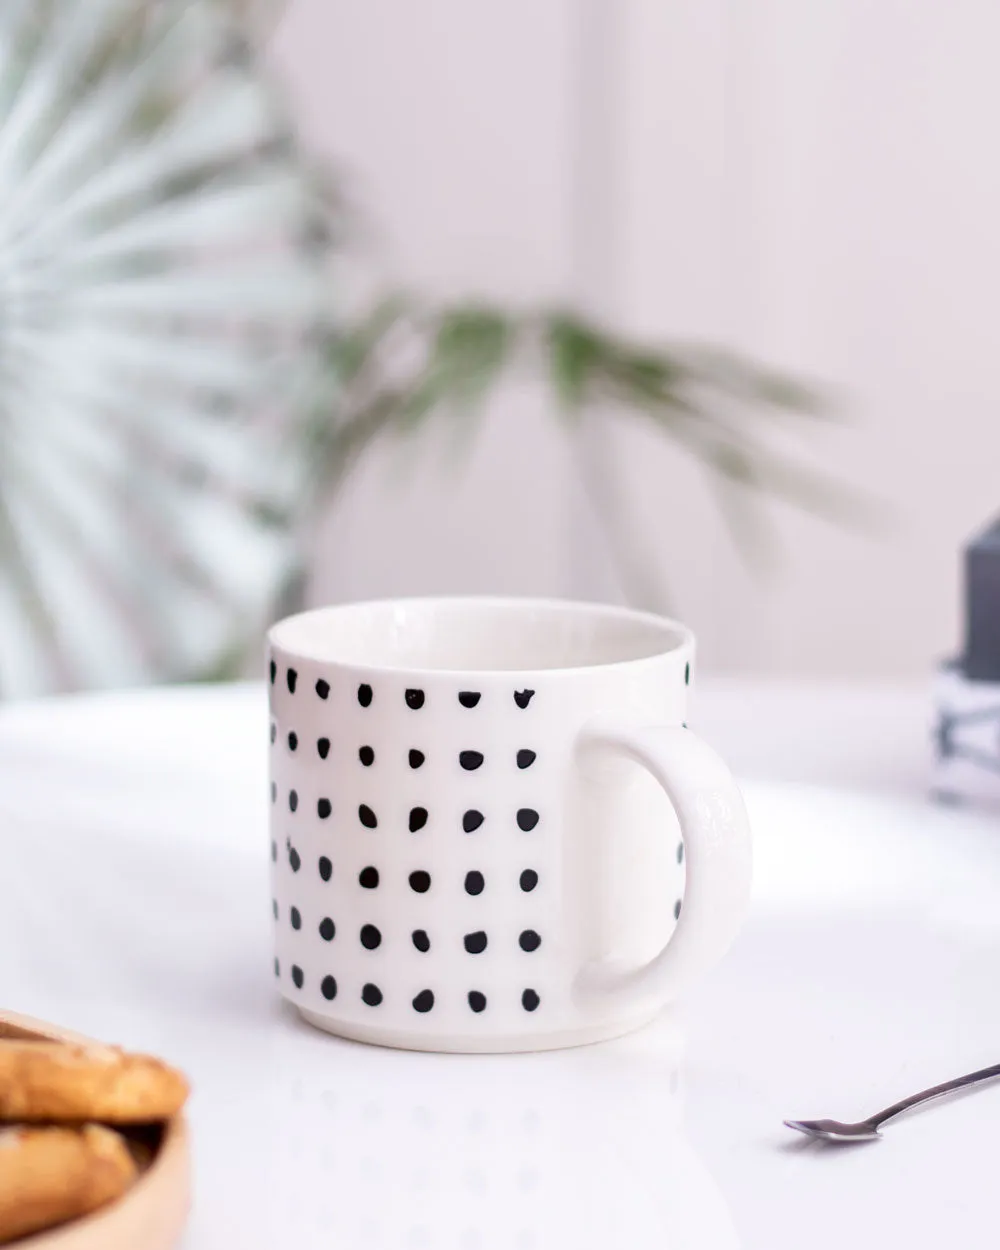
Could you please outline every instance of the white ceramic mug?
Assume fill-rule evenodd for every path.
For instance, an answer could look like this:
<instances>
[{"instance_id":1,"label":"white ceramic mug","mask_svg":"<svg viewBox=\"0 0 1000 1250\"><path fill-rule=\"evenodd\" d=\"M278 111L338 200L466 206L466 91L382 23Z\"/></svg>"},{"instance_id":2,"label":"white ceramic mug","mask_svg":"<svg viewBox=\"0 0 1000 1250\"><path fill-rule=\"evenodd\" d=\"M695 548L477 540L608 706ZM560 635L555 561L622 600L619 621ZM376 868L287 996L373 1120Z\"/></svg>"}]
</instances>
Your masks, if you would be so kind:
<instances>
[{"instance_id":1,"label":"white ceramic mug","mask_svg":"<svg viewBox=\"0 0 1000 1250\"><path fill-rule=\"evenodd\" d=\"M534 1050L600 1040L640 1026L726 950L743 917L750 885L750 834L742 798L724 763L684 725L695 640L685 626L620 608L556 601L472 598L389 601L320 609L285 619L270 630L271 840L276 975L282 992L312 1024L356 1040L417 1049L468 1051Z\"/></svg>"}]
</instances>

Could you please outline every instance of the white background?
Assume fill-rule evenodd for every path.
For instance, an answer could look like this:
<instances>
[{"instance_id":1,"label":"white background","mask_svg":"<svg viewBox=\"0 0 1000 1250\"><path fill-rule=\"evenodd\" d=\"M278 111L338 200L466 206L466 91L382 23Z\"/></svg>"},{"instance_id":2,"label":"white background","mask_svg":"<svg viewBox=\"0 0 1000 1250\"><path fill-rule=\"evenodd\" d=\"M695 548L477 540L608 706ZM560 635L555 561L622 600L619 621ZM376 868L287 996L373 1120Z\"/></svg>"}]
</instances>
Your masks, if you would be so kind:
<instances>
[{"instance_id":1,"label":"white background","mask_svg":"<svg viewBox=\"0 0 1000 1250\"><path fill-rule=\"evenodd\" d=\"M292 0L275 38L274 55L307 136L345 171L352 194L370 208L386 272L441 295L478 294L520 302L569 298L642 335L720 339L827 382L844 418L841 428L812 431L801 449L825 469L884 500L884 521L866 531L843 531L784 507L775 511L783 553L775 573L757 581L740 566L701 474L644 432L621 431L615 449L642 539L670 587L676 608L699 632L706 667L788 674L918 675L960 639L960 547L1000 506L1000 426L995 409L1000 180L995 118L1000 114L1000 81L994 66L1000 11L988 0L775 0L618 0ZM514 389L497 398L467 460L449 458L448 442L371 455L332 511L318 545L315 599L445 590L553 593L615 598L620 594L578 487L574 461L542 395Z\"/></svg>"}]
</instances>

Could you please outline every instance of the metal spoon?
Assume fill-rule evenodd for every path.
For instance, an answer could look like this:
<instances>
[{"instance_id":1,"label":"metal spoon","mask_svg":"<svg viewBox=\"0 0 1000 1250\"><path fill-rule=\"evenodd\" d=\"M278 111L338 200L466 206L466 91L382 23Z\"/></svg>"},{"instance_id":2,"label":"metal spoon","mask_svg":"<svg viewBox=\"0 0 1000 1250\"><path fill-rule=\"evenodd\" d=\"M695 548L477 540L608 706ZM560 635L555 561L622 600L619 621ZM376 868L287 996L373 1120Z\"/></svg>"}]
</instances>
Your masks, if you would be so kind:
<instances>
[{"instance_id":1,"label":"metal spoon","mask_svg":"<svg viewBox=\"0 0 1000 1250\"><path fill-rule=\"evenodd\" d=\"M808 1120L783 1120L786 1126L819 1140L843 1143L877 1140L881 1135L878 1130L882 1124L910 1108L952 1092L979 1084L1000 1076L1000 1064L996 1064L924 1090L893 1104L863 1121L855 1123L844 1123L830 1119Z\"/></svg>"}]
</instances>

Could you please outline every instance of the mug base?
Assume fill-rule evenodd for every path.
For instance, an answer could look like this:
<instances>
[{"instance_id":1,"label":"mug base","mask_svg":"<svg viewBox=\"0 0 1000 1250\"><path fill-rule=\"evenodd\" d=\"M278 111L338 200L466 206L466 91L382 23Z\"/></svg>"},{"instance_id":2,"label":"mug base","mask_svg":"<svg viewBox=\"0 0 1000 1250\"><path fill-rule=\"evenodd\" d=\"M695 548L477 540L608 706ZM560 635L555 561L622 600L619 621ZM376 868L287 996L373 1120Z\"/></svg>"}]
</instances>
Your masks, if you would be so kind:
<instances>
[{"instance_id":1,"label":"mug base","mask_svg":"<svg viewBox=\"0 0 1000 1250\"><path fill-rule=\"evenodd\" d=\"M663 1008L625 1019L586 1027L535 1035L416 1034L402 1030L391 1030L339 1021L296 1004L296 1009L306 1022L324 1031L347 1040L396 1049L445 1053L526 1053L575 1047L613 1039L632 1032L647 1025L659 1015Z\"/></svg>"}]
</instances>

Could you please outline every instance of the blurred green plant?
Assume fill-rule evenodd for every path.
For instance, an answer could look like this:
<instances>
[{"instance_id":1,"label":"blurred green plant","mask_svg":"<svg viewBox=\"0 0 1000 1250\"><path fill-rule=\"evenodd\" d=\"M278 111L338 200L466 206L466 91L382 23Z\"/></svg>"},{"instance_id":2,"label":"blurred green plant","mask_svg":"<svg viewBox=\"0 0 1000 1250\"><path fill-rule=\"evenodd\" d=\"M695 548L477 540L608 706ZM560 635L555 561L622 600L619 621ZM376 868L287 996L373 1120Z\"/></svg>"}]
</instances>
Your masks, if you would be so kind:
<instances>
[{"instance_id":1,"label":"blurred green plant","mask_svg":"<svg viewBox=\"0 0 1000 1250\"><path fill-rule=\"evenodd\" d=\"M318 514L365 451L384 440L422 437L436 423L468 441L487 400L513 376L546 386L606 533L626 597L641 606L666 607L665 591L636 531L612 455L593 454L593 435L627 422L648 426L709 471L734 538L752 561L767 549L767 509L754 506L761 497L779 497L838 519L855 514L844 489L779 449L788 430L827 415L818 395L795 380L720 348L642 344L565 307L517 309L477 300L442 303L393 291L354 316L339 306L338 268L365 236L340 170L316 164L276 91L262 47L283 3L279 0L28 0L0 8L0 229L9 271L0 333L0 690L5 697L54 689L236 675L245 670L267 618L302 605L306 539Z\"/></svg>"},{"instance_id":2,"label":"blurred green plant","mask_svg":"<svg viewBox=\"0 0 1000 1250\"><path fill-rule=\"evenodd\" d=\"M436 304L398 292L385 296L330 338L328 357L339 387L332 414L321 406L305 431L316 492L323 497L336 488L361 454L378 441L392 436L413 437L437 418L460 420L464 437L487 399L513 374L545 381L554 399L553 409L571 437L578 437L590 413L604 414L616 421L642 422L685 451L728 491L724 511L733 537L748 561L765 562L771 539L763 513L742 506L747 495L775 497L838 521L857 516L860 502L846 488L775 448L766 414L783 414L800 422L827 418L830 412L817 391L794 378L717 347L651 346L611 332L569 308L516 310L481 301ZM649 571L639 568L621 517L617 490L606 488L612 465L601 466L598 479L586 482L627 595L645 607L665 607L666 593Z\"/></svg>"}]
</instances>

